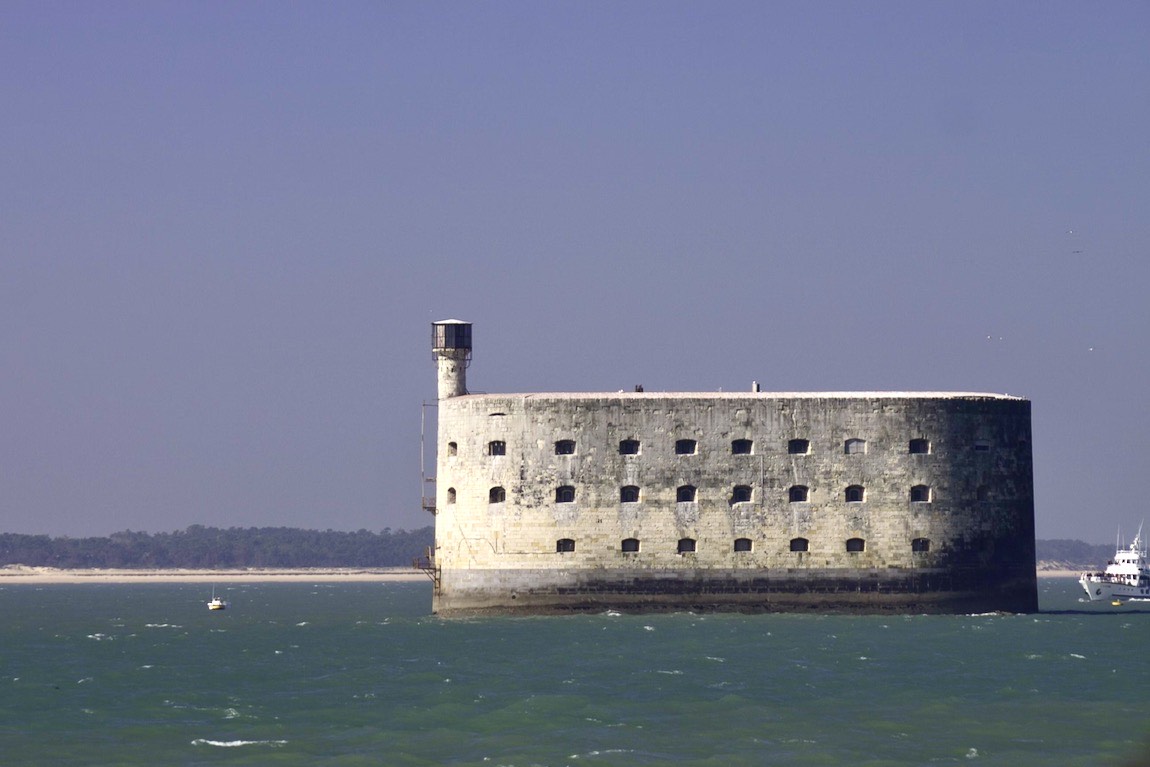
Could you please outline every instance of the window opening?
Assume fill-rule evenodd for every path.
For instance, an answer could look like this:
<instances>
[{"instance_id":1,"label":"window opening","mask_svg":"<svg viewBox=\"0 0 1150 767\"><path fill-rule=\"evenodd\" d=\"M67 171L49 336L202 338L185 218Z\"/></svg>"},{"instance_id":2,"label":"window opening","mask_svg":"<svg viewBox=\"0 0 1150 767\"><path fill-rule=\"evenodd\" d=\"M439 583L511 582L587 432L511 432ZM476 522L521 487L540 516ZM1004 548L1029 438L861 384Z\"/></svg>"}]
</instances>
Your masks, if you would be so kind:
<instances>
[{"instance_id":1,"label":"window opening","mask_svg":"<svg viewBox=\"0 0 1150 767\"><path fill-rule=\"evenodd\" d=\"M488 454L491 456L503 456L506 452L506 446L504 441L494 440L488 443Z\"/></svg>"},{"instance_id":2,"label":"window opening","mask_svg":"<svg viewBox=\"0 0 1150 767\"><path fill-rule=\"evenodd\" d=\"M865 490L863 486L857 485L847 486L845 493L845 498L846 502L855 503L863 502L865 499Z\"/></svg>"},{"instance_id":3,"label":"window opening","mask_svg":"<svg viewBox=\"0 0 1150 767\"><path fill-rule=\"evenodd\" d=\"M844 452L847 454L862 454L866 453L866 441L858 438L847 439L844 445Z\"/></svg>"},{"instance_id":4,"label":"window opening","mask_svg":"<svg viewBox=\"0 0 1150 767\"><path fill-rule=\"evenodd\" d=\"M916 503L927 503L931 501L931 490L929 486L923 485L916 485L911 488L910 495L911 502Z\"/></svg>"},{"instance_id":5,"label":"window opening","mask_svg":"<svg viewBox=\"0 0 1150 767\"><path fill-rule=\"evenodd\" d=\"M640 443L638 440L630 439L624 439L619 444L619 454L630 455L639 454L640 450Z\"/></svg>"},{"instance_id":6,"label":"window opening","mask_svg":"<svg viewBox=\"0 0 1150 767\"><path fill-rule=\"evenodd\" d=\"M456 504L456 491L453 487L447 489L447 504Z\"/></svg>"},{"instance_id":7,"label":"window opening","mask_svg":"<svg viewBox=\"0 0 1150 767\"><path fill-rule=\"evenodd\" d=\"M697 444L696 440L690 439L681 439L676 441L675 446L675 453L678 455L691 455L697 453Z\"/></svg>"},{"instance_id":8,"label":"window opening","mask_svg":"<svg viewBox=\"0 0 1150 767\"><path fill-rule=\"evenodd\" d=\"M635 503L639 502L640 490L638 486L624 486L620 488L620 503Z\"/></svg>"},{"instance_id":9,"label":"window opening","mask_svg":"<svg viewBox=\"0 0 1150 767\"><path fill-rule=\"evenodd\" d=\"M930 540L926 538L916 538L912 540L912 552L921 553L930 552Z\"/></svg>"},{"instance_id":10,"label":"window opening","mask_svg":"<svg viewBox=\"0 0 1150 767\"><path fill-rule=\"evenodd\" d=\"M792 486L789 490L789 501L793 503L796 502L805 502L808 500L809 490L806 486L800 486Z\"/></svg>"},{"instance_id":11,"label":"window opening","mask_svg":"<svg viewBox=\"0 0 1150 767\"><path fill-rule=\"evenodd\" d=\"M689 538L683 538L678 541L677 547L677 551L679 554L690 553L694 553L696 550L696 540Z\"/></svg>"},{"instance_id":12,"label":"window opening","mask_svg":"<svg viewBox=\"0 0 1150 767\"><path fill-rule=\"evenodd\" d=\"M504 487L494 487L489 490L489 503L501 503L505 502L506 495Z\"/></svg>"},{"instance_id":13,"label":"window opening","mask_svg":"<svg viewBox=\"0 0 1150 767\"><path fill-rule=\"evenodd\" d=\"M731 450L732 454L741 455L748 455L753 453L753 441L749 439L737 439L732 442Z\"/></svg>"},{"instance_id":14,"label":"window opening","mask_svg":"<svg viewBox=\"0 0 1150 767\"><path fill-rule=\"evenodd\" d=\"M685 485L677 488L676 493L676 502L692 502L696 500L696 487L689 485Z\"/></svg>"},{"instance_id":15,"label":"window opening","mask_svg":"<svg viewBox=\"0 0 1150 767\"><path fill-rule=\"evenodd\" d=\"M575 448L576 444L574 440L560 440L555 442L555 455L570 455L575 453Z\"/></svg>"},{"instance_id":16,"label":"window opening","mask_svg":"<svg viewBox=\"0 0 1150 767\"><path fill-rule=\"evenodd\" d=\"M863 552L865 549L865 541L860 538L851 538L846 541L846 551L853 553Z\"/></svg>"},{"instance_id":17,"label":"window opening","mask_svg":"<svg viewBox=\"0 0 1150 767\"><path fill-rule=\"evenodd\" d=\"M556 553L569 553L575 551L575 540L568 538L565 538L556 540Z\"/></svg>"},{"instance_id":18,"label":"window opening","mask_svg":"<svg viewBox=\"0 0 1150 767\"><path fill-rule=\"evenodd\" d=\"M931 451L931 446L929 440L920 438L910 440L909 445L909 454L929 454Z\"/></svg>"},{"instance_id":19,"label":"window opening","mask_svg":"<svg viewBox=\"0 0 1150 767\"><path fill-rule=\"evenodd\" d=\"M750 502L752 499L752 487L745 485L738 485L733 488L732 497L732 503Z\"/></svg>"},{"instance_id":20,"label":"window opening","mask_svg":"<svg viewBox=\"0 0 1150 767\"><path fill-rule=\"evenodd\" d=\"M640 551L640 541L635 538L628 538L621 541L621 551L625 553L636 553Z\"/></svg>"},{"instance_id":21,"label":"window opening","mask_svg":"<svg viewBox=\"0 0 1150 767\"><path fill-rule=\"evenodd\" d=\"M448 443L447 448L447 452L448 456L456 456L457 454L458 446L456 442L453 441Z\"/></svg>"},{"instance_id":22,"label":"window opening","mask_svg":"<svg viewBox=\"0 0 1150 767\"><path fill-rule=\"evenodd\" d=\"M800 454L809 454L810 450L810 442L806 439L791 439L788 443L788 453L793 455Z\"/></svg>"},{"instance_id":23,"label":"window opening","mask_svg":"<svg viewBox=\"0 0 1150 767\"><path fill-rule=\"evenodd\" d=\"M751 539L747 538L738 538L734 540L734 552L751 552L753 547Z\"/></svg>"},{"instance_id":24,"label":"window opening","mask_svg":"<svg viewBox=\"0 0 1150 767\"><path fill-rule=\"evenodd\" d=\"M809 542L807 539L799 537L800 538L795 538L790 541L790 552L807 552L809 549Z\"/></svg>"},{"instance_id":25,"label":"window opening","mask_svg":"<svg viewBox=\"0 0 1150 767\"><path fill-rule=\"evenodd\" d=\"M556 488L555 499L557 503L572 503L575 499L575 488L572 486L561 486Z\"/></svg>"}]
</instances>

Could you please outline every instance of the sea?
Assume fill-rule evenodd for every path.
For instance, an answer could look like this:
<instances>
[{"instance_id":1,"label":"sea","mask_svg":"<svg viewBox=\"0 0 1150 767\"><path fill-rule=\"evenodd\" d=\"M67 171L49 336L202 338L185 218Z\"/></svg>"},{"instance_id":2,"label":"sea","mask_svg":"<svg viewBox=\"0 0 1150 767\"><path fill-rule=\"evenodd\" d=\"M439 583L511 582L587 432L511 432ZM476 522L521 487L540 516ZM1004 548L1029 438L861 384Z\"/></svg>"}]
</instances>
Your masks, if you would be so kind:
<instances>
[{"instance_id":1,"label":"sea","mask_svg":"<svg viewBox=\"0 0 1150 767\"><path fill-rule=\"evenodd\" d=\"M0 585L0 765L331 765L438 765L582 767L594 765L1005 766L1150 765L1150 603L1085 603L1073 578L1040 579L1040 614L865 616L794 614L623 614L446 620L430 615L431 583L220 583L216 588L231 604L223 613L206 610L211 589L201 583Z\"/></svg>"}]
</instances>

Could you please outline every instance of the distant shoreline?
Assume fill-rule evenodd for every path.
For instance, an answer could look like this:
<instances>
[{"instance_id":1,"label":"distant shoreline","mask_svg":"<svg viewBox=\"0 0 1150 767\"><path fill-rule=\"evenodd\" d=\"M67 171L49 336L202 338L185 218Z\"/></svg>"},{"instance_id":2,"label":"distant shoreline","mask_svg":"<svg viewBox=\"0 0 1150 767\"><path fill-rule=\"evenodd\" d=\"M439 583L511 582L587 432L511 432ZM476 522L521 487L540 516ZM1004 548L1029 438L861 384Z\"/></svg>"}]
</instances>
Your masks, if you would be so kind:
<instances>
[{"instance_id":1,"label":"distant shoreline","mask_svg":"<svg viewBox=\"0 0 1150 767\"><path fill-rule=\"evenodd\" d=\"M322 581L363 582L416 582L430 579L423 571L411 568L250 568L213 570L191 569L67 569L10 565L0 568L0 585L40 584L189 582L194 583L254 582L318 582Z\"/></svg>"},{"instance_id":2,"label":"distant shoreline","mask_svg":"<svg viewBox=\"0 0 1150 767\"><path fill-rule=\"evenodd\" d=\"M254 582L417 582L429 580L425 572L411 568L250 568L213 570L191 569L67 569L11 565L0 567L0 586L28 584L129 583L165 583L176 582L199 583ZM1062 578L1079 576L1078 570L1037 570L1038 578Z\"/></svg>"}]
</instances>

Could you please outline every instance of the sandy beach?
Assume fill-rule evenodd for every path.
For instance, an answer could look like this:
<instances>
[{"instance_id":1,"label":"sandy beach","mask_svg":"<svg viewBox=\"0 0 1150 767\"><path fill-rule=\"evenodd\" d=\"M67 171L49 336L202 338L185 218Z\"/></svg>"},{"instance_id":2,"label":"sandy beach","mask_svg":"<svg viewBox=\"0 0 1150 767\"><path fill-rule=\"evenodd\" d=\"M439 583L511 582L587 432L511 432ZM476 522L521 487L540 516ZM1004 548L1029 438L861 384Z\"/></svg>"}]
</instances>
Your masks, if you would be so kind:
<instances>
[{"instance_id":1,"label":"sandy beach","mask_svg":"<svg viewBox=\"0 0 1150 767\"><path fill-rule=\"evenodd\" d=\"M41 584L164 582L217 583L240 581L318 582L327 581L395 582L428 580L428 576L422 571L410 568L257 568L212 570L172 569L168 570L148 569L66 569L12 565L0 568L0 585Z\"/></svg>"},{"instance_id":2,"label":"sandy beach","mask_svg":"<svg viewBox=\"0 0 1150 767\"><path fill-rule=\"evenodd\" d=\"M164 582L216 583L242 581L287 582L332 581L389 582L422 581L428 579L428 575L420 570L409 568L259 568L208 570L188 569L64 569L11 565L0 567L0 585L37 584ZM1078 577L1079 570L1037 570L1038 578L1067 577Z\"/></svg>"}]
</instances>

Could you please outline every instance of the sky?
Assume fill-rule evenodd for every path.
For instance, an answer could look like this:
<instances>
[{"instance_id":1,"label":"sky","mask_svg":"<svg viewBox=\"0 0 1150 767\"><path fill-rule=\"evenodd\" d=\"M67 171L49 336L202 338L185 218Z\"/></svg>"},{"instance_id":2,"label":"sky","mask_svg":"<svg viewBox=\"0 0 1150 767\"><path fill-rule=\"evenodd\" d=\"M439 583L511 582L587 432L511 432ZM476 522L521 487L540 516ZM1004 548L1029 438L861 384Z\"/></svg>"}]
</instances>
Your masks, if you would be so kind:
<instances>
[{"instance_id":1,"label":"sky","mask_svg":"<svg viewBox=\"0 0 1150 767\"><path fill-rule=\"evenodd\" d=\"M421 421L437 395L429 323L452 316L474 323L474 356L467 380L472 391L746 391L755 380L767 391L929 390L1007 393L1032 399L1037 537L1104 543L1134 531L1145 516L1150 449L1150 308L1150 5L1143 2L244 2L5 2L0 14L0 532L79 536L211 526L282 526L340 530L422 528Z\"/></svg>"}]
</instances>

